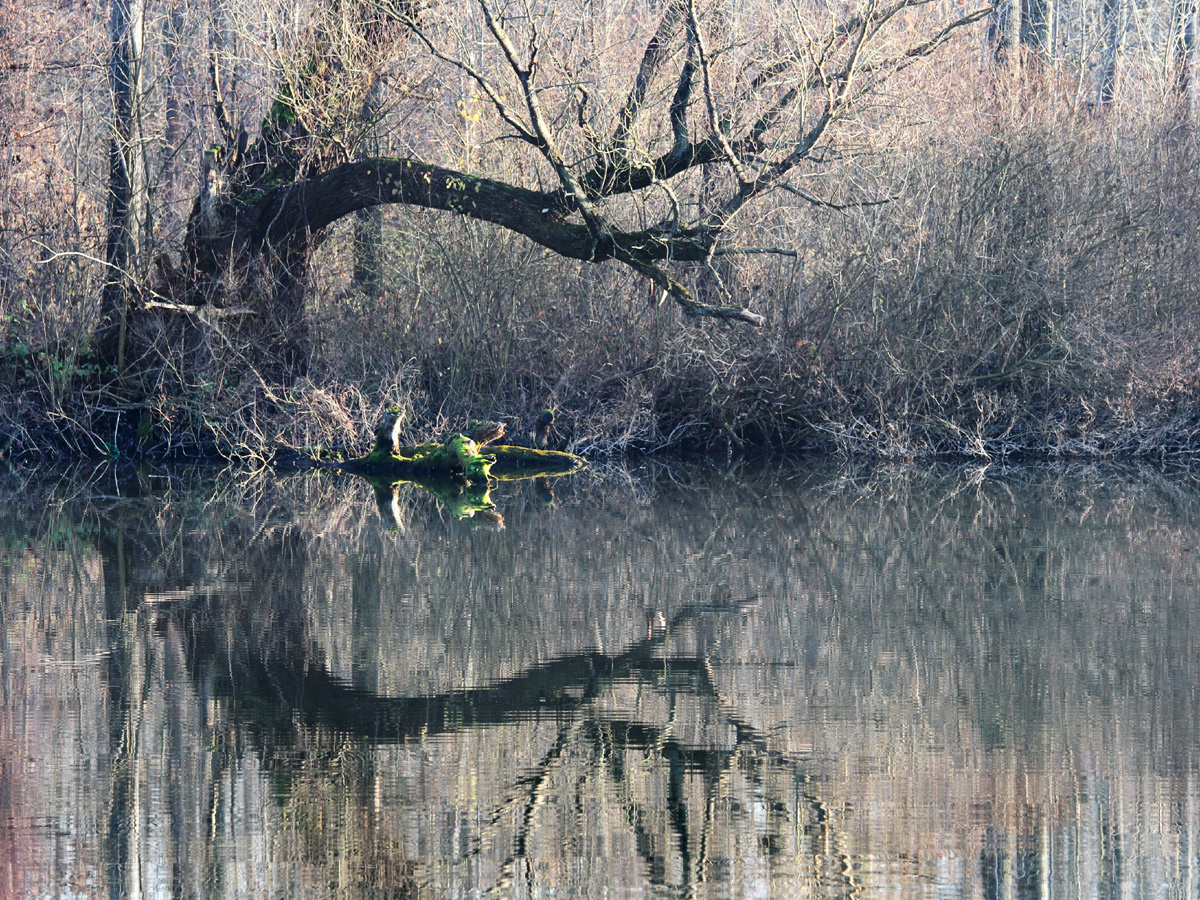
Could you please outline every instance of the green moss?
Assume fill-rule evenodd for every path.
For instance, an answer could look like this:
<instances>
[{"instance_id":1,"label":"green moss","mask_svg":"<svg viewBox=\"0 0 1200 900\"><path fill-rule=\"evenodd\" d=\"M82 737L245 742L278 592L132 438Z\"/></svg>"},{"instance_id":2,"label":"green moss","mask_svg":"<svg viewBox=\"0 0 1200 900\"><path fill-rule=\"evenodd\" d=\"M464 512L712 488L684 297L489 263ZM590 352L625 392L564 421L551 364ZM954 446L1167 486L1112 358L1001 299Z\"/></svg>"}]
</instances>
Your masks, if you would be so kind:
<instances>
[{"instance_id":1,"label":"green moss","mask_svg":"<svg viewBox=\"0 0 1200 900\"><path fill-rule=\"evenodd\" d=\"M479 453L479 445L464 434L455 434L444 444L442 448L427 458L430 465L441 467L447 464L454 469L461 468L468 482L474 484L487 484L490 468L496 458Z\"/></svg>"},{"instance_id":2,"label":"green moss","mask_svg":"<svg viewBox=\"0 0 1200 900\"><path fill-rule=\"evenodd\" d=\"M493 460L488 470L489 476L501 480L514 480L567 474L581 469L585 463L581 457L565 452L504 445L488 445L488 454ZM386 448L375 447L367 456L352 461L346 465L361 465L396 470L411 470L411 465L427 458L443 445L438 443L397 447L394 454Z\"/></svg>"},{"instance_id":3,"label":"green moss","mask_svg":"<svg viewBox=\"0 0 1200 900\"><path fill-rule=\"evenodd\" d=\"M294 106L292 86L286 82L280 92L280 95L271 105L264 120L264 126L284 127L296 124L299 120Z\"/></svg>"},{"instance_id":4,"label":"green moss","mask_svg":"<svg viewBox=\"0 0 1200 900\"><path fill-rule=\"evenodd\" d=\"M478 444L463 434L454 434L443 443L404 448L394 445L391 435L394 424L385 429L382 425L376 432L376 442L370 453L363 457L345 463L345 468L371 475L393 474L399 477L456 478L470 484L487 484L494 457L480 453Z\"/></svg>"}]
</instances>

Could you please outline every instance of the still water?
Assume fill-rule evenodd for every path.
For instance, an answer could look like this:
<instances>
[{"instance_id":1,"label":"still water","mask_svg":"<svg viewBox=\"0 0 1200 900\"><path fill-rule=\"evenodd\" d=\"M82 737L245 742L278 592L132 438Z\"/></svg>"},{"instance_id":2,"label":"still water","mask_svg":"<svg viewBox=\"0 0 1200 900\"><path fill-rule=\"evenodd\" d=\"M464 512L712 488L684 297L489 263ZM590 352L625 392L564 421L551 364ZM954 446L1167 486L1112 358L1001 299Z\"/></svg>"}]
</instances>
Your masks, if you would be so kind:
<instances>
[{"instance_id":1,"label":"still water","mask_svg":"<svg viewBox=\"0 0 1200 900\"><path fill-rule=\"evenodd\" d=\"M384 497L352 478L104 473L52 485L8 479L0 506L0 896L41 898L548 897L1176 898L1200 896L1200 479L1192 475L1105 468L1012 470L894 469L855 471L793 465L787 468L584 473L554 482L502 483L491 493L497 512L456 520L445 503L410 485Z\"/></svg>"}]
</instances>

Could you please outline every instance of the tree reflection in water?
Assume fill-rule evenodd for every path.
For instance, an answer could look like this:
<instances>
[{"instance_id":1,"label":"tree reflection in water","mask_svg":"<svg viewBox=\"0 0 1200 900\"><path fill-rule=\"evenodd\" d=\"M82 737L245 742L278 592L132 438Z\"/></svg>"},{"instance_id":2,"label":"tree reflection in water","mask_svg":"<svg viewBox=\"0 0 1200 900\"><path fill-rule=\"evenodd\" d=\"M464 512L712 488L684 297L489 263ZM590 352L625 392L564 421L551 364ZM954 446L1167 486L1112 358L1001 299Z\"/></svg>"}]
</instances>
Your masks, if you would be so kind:
<instances>
[{"instance_id":1,"label":"tree reflection in water","mask_svg":"<svg viewBox=\"0 0 1200 900\"><path fill-rule=\"evenodd\" d=\"M730 865L748 863L744 847L733 860L727 855L744 837L754 858L780 852L791 843L798 821L824 881L849 885L847 861L822 859L831 844L821 802L806 790L802 764L776 752L719 697L706 656L680 648L695 643L696 626L706 617L737 614L754 599L733 600L726 590L710 589L724 599L681 601L669 620L650 621L618 651L572 650L475 687L395 697L336 679L326 666L308 609L293 599L305 590L303 574L315 564L293 544L263 544L264 559L251 569L276 573L237 603L215 599L177 605L170 612L188 638L187 657L194 676L230 701L228 714L245 732L288 804L307 804L299 795L326 794L345 774L345 748L369 755L373 764L358 766L354 785L339 784L336 794L353 793L356 806L375 808L389 824L376 820L374 831L405 830L395 810L428 804L432 786L451 783L461 774L447 769L471 765L473 825L441 823L452 831L437 856L450 869L491 871L486 887L531 892L543 866L551 883L565 878L574 890L599 891L615 883L633 891L643 882L684 892L713 875L728 882ZM350 576L350 591L371 605L397 584L381 573L370 551L367 565ZM404 841L390 867L444 890L428 870L418 873ZM458 817L463 796L457 792L438 797L446 816ZM477 778L480 758L499 750L486 776ZM676 735L680 707L688 708L688 734ZM389 775L415 767L421 776L389 782ZM415 845L438 843L436 821L430 833L418 836ZM588 862L581 884L569 881L580 860ZM291 577L280 571L280 559L290 561ZM752 825L751 810L761 813L762 821ZM452 881L471 876L454 871Z\"/></svg>"},{"instance_id":2,"label":"tree reflection in water","mask_svg":"<svg viewBox=\"0 0 1200 900\"><path fill-rule=\"evenodd\" d=\"M1198 499L1186 482L1118 471L979 473L899 470L857 478L823 471L619 482L595 476L563 489L550 509L536 484L504 487L505 532L469 528L421 493L397 491L381 525L369 491L347 481L303 480L214 493L211 482L124 485L118 497L72 486L76 499L55 505L33 491L14 503L4 561L4 709L0 730L0 851L10 860L0 892L218 896L629 896L857 895L1032 897L1071 891L1185 894L1195 874L1200 821L1195 774L1197 561Z\"/></svg>"}]
</instances>

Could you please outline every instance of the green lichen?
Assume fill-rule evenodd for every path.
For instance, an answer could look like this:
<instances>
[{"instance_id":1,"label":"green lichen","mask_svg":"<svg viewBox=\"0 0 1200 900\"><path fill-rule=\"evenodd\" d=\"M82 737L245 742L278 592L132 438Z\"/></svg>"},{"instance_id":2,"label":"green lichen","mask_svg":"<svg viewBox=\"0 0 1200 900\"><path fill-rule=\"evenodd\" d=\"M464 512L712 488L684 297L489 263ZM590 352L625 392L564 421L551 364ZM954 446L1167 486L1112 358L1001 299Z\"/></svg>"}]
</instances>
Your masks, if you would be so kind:
<instances>
[{"instance_id":1,"label":"green lichen","mask_svg":"<svg viewBox=\"0 0 1200 900\"><path fill-rule=\"evenodd\" d=\"M488 483L493 456L481 454L479 444L462 434L454 434L441 444L430 444L404 448L397 445L395 437L399 424L386 418L375 431L376 441L370 453L358 459L350 461L343 467L369 474L393 474L401 477L458 479L468 484L484 485Z\"/></svg>"}]
</instances>

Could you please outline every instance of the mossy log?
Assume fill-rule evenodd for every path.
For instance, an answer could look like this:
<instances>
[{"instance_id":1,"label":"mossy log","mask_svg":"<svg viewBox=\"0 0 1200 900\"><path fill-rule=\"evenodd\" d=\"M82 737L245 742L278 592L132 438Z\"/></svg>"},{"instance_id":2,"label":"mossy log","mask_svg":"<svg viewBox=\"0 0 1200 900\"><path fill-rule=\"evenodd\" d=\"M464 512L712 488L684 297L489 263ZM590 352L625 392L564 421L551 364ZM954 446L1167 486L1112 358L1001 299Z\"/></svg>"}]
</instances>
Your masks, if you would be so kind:
<instances>
[{"instance_id":1,"label":"mossy log","mask_svg":"<svg viewBox=\"0 0 1200 900\"><path fill-rule=\"evenodd\" d=\"M490 478L509 480L566 474L577 470L585 464L581 457L564 452L489 443L505 434L501 423L483 423L470 427L467 434L456 433L440 443L406 446L399 443L400 420L397 409L389 409L375 430L375 443L367 456L335 464L339 468L369 476L381 476L417 480L440 479L460 479L469 484L484 485Z\"/></svg>"}]
</instances>

